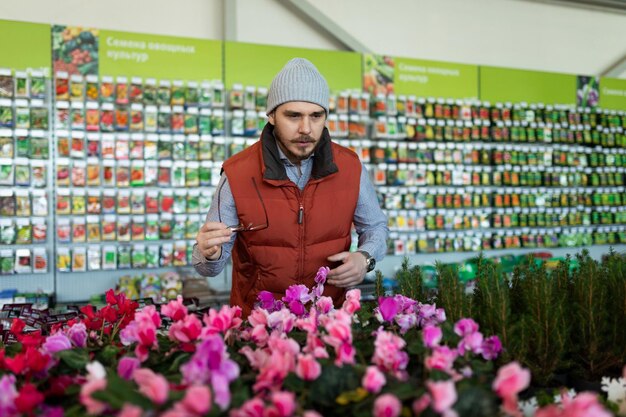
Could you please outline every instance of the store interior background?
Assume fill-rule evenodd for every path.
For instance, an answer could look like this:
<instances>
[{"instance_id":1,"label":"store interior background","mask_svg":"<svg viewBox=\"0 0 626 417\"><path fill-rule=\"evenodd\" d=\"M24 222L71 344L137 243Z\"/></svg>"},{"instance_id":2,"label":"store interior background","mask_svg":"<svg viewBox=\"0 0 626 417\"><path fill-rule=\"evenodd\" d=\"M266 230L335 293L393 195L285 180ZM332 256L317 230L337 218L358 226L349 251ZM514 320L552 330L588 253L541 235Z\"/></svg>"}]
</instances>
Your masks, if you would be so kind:
<instances>
[{"instance_id":1,"label":"store interior background","mask_svg":"<svg viewBox=\"0 0 626 417\"><path fill-rule=\"evenodd\" d=\"M626 4L620 9L572 5L564 1L506 0L391 0L384 2L373 0L134 0L87 1L83 0L3 0L0 4L0 19L50 24L61 24L123 31L296 47L375 53L412 58L543 71L604 76L626 79ZM412 255L412 263L458 262L471 257L473 252ZM118 277L127 271L115 271L109 279L99 279L89 285L93 292L104 291L114 285ZM403 258L389 256L377 267L390 277ZM208 282L218 290L228 289L230 270ZM549 250L556 256L579 252L580 248L559 248ZM598 257L608 251L608 246L590 247L591 256ZM531 250L512 250L490 251L489 255L524 253ZM625 251L626 245L620 245L616 250Z\"/></svg>"}]
</instances>

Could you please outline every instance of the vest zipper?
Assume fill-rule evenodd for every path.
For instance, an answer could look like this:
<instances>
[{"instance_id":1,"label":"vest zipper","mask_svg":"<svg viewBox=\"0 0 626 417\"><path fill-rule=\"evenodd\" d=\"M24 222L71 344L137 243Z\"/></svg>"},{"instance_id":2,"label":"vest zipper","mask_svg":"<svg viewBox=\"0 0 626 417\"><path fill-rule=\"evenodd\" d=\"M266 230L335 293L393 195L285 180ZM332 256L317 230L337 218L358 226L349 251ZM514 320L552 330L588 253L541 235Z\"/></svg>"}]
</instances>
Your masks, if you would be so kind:
<instances>
[{"instance_id":1,"label":"vest zipper","mask_svg":"<svg viewBox=\"0 0 626 417\"><path fill-rule=\"evenodd\" d=\"M304 209L302 203L300 203L300 205L298 215L298 224L302 224L303 220L303 215Z\"/></svg>"},{"instance_id":2,"label":"vest zipper","mask_svg":"<svg viewBox=\"0 0 626 417\"><path fill-rule=\"evenodd\" d=\"M303 203L302 194L299 189L296 188L299 207L298 214L299 236L299 243L300 247L299 249L300 253L299 259L300 261L298 267L299 268L298 275L298 282L302 283L303 279L304 267L304 227L303 222L304 210Z\"/></svg>"}]
</instances>

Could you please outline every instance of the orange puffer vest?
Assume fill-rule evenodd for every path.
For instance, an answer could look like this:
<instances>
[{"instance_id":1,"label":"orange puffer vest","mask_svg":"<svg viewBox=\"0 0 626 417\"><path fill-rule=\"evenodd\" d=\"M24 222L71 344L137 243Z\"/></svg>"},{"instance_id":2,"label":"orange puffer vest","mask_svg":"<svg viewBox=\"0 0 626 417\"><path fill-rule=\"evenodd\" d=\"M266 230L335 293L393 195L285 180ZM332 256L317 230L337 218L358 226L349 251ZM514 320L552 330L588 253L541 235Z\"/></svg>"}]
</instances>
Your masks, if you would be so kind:
<instances>
[{"instance_id":1,"label":"orange puffer vest","mask_svg":"<svg viewBox=\"0 0 626 417\"><path fill-rule=\"evenodd\" d=\"M281 298L290 285L303 284L310 288L315 285L314 278L320 266L338 267L326 260L328 256L349 250L351 239L351 226L358 199L361 170L361 164L355 153L330 141L330 137L326 128L315 152L311 178L302 192L289 179L279 155L277 143L273 135L273 126L268 123L257 143L227 160L223 167L233 194L240 222L245 225L265 225L264 211L257 189L267 210L269 227L262 230L238 233L232 252L233 266L230 304L242 306L245 317L249 314L256 301L258 293L264 290L272 292L276 298ZM346 290L326 284L324 294L332 297L336 304L341 304Z\"/></svg>"}]
</instances>

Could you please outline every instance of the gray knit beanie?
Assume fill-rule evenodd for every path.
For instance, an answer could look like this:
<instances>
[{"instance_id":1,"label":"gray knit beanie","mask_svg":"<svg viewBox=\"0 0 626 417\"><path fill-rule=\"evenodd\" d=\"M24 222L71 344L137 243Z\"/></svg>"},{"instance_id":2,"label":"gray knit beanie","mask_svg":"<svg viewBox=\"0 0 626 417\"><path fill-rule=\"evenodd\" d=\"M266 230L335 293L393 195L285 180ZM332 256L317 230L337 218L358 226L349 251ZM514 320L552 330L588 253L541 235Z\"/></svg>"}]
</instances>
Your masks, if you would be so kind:
<instances>
[{"instance_id":1,"label":"gray knit beanie","mask_svg":"<svg viewBox=\"0 0 626 417\"><path fill-rule=\"evenodd\" d=\"M267 114L269 115L276 107L287 102L296 101L303 101L317 104L324 108L327 114L329 110L329 88L327 82L314 65L306 59L302 58L294 58L288 62L278 74L274 78L269 89L267 101Z\"/></svg>"}]
</instances>

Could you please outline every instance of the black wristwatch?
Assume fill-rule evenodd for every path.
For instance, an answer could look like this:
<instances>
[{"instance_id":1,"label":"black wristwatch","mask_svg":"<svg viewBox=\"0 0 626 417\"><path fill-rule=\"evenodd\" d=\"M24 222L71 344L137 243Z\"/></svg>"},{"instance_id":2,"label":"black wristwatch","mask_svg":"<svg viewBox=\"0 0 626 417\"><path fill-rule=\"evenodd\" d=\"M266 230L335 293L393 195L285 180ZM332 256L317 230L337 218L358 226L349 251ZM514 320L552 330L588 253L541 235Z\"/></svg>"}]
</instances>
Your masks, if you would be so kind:
<instances>
[{"instance_id":1,"label":"black wristwatch","mask_svg":"<svg viewBox=\"0 0 626 417\"><path fill-rule=\"evenodd\" d=\"M361 250L359 250L360 253L363 254L366 260L367 268L367 272L370 272L374 270L376 265L376 261L368 252Z\"/></svg>"}]
</instances>

